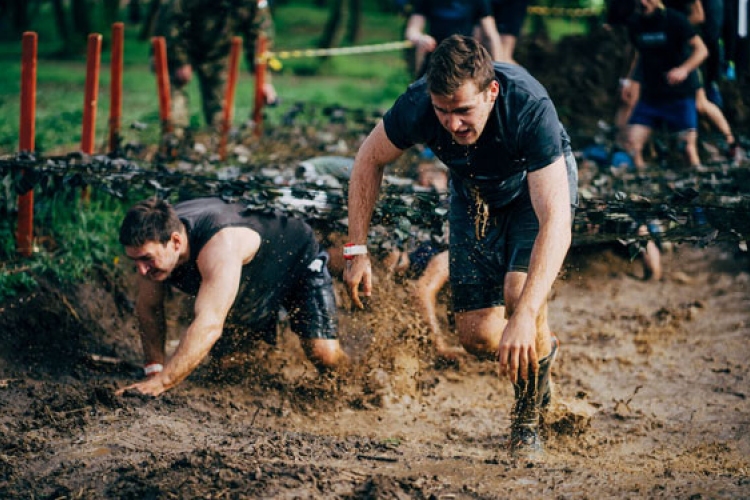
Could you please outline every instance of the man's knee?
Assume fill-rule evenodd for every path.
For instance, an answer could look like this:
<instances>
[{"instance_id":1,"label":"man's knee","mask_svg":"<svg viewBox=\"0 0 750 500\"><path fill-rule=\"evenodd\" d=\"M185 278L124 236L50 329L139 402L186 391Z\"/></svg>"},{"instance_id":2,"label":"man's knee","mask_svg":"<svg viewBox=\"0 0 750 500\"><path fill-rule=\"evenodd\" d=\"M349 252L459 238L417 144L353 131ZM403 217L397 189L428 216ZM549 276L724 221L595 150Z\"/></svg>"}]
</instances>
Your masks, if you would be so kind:
<instances>
[{"instance_id":1,"label":"man's knee","mask_svg":"<svg viewBox=\"0 0 750 500\"><path fill-rule=\"evenodd\" d=\"M460 343L467 352L481 358L489 358L494 356L499 346L505 324L505 315L503 306L455 313L456 327Z\"/></svg>"}]
</instances>

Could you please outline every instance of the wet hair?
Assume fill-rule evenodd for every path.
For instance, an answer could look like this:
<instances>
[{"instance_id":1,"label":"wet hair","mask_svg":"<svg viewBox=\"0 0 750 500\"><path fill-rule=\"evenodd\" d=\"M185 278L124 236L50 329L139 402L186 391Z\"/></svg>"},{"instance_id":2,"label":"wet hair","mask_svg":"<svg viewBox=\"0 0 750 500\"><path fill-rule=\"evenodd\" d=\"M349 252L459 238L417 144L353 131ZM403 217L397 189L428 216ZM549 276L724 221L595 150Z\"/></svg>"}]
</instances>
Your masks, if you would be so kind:
<instances>
[{"instance_id":1,"label":"wet hair","mask_svg":"<svg viewBox=\"0 0 750 500\"><path fill-rule=\"evenodd\" d=\"M433 94L444 96L451 96L466 82L473 81L480 92L486 90L495 77L492 59L487 50L474 38L461 35L452 35L441 42L431 56L426 75L428 91Z\"/></svg>"},{"instance_id":2,"label":"wet hair","mask_svg":"<svg viewBox=\"0 0 750 500\"><path fill-rule=\"evenodd\" d=\"M174 232L182 232L183 224L169 202L154 197L140 202L129 209L121 225L119 237L120 243L124 246L140 247L146 243L152 241L164 244L168 242Z\"/></svg>"}]
</instances>

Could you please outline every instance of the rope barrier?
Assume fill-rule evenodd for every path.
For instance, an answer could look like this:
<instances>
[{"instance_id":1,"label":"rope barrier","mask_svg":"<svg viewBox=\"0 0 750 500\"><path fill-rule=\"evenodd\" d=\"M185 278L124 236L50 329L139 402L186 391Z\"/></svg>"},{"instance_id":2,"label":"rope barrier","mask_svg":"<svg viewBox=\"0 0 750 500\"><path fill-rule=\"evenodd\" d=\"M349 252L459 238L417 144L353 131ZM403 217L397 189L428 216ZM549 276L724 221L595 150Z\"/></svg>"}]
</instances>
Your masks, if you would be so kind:
<instances>
[{"instance_id":1,"label":"rope barrier","mask_svg":"<svg viewBox=\"0 0 750 500\"><path fill-rule=\"evenodd\" d=\"M547 17L570 17L574 18L581 17L592 17L599 16L602 11L601 9L591 8L569 8L557 7L535 6L529 6L526 11L532 15Z\"/></svg>"},{"instance_id":2,"label":"rope barrier","mask_svg":"<svg viewBox=\"0 0 750 500\"><path fill-rule=\"evenodd\" d=\"M332 56L360 54L381 52L404 49L414 46L411 41L399 41L379 44L366 45L347 47L321 48L319 49L306 49L279 51L269 51L260 57L261 60L280 59L286 59L308 57Z\"/></svg>"}]
</instances>

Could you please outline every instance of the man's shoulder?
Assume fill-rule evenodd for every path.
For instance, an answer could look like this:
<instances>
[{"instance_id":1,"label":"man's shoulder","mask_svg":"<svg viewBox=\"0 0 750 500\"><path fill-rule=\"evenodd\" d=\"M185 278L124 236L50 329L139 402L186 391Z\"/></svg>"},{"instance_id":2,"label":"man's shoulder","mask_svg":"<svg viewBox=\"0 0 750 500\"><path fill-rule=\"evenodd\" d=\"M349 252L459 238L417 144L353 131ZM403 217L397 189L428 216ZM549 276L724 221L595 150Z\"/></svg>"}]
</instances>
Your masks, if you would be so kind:
<instances>
[{"instance_id":1,"label":"man's shoulder","mask_svg":"<svg viewBox=\"0 0 750 500\"><path fill-rule=\"evenodd\" d=\"M502 91L507 96L512 96L521 97L525 99L540 99L549 97L547 90L535 77L524 68L516 64L496 62L494 64L495 75L500 84Z\"/></svg>"}]
</instances>

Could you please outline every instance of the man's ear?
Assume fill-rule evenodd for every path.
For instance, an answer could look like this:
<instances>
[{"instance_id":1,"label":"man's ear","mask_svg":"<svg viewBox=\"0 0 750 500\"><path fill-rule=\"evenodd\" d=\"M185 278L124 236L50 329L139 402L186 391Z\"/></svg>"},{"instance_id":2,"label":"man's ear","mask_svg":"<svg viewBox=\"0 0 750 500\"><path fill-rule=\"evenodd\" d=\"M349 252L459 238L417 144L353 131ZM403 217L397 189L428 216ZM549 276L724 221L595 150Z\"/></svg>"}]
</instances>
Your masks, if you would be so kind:
<instances>
[{"instance_id":1,"label":"man's ear","mask_svg":"<svg viewBox=\"0 0 750 500\"><path fill-rule=\"evenodd\" d=\"M184 243L184 238L182 234L178 232L173 232L170 239L173 243L175 248L178 252L181 250L182 246Z\"/></svg>"},{"instance_id":2,"label":"man's ear","mask_svg":"<svg viewBox=\"0 0 750 500\"><path fill-rule=\"evenodd\" d=\"M491 101L494 102L499 94L499 83L497 80L493 80L490 84L488 88L490 95Z\"/></svg>"}]
</instances>

